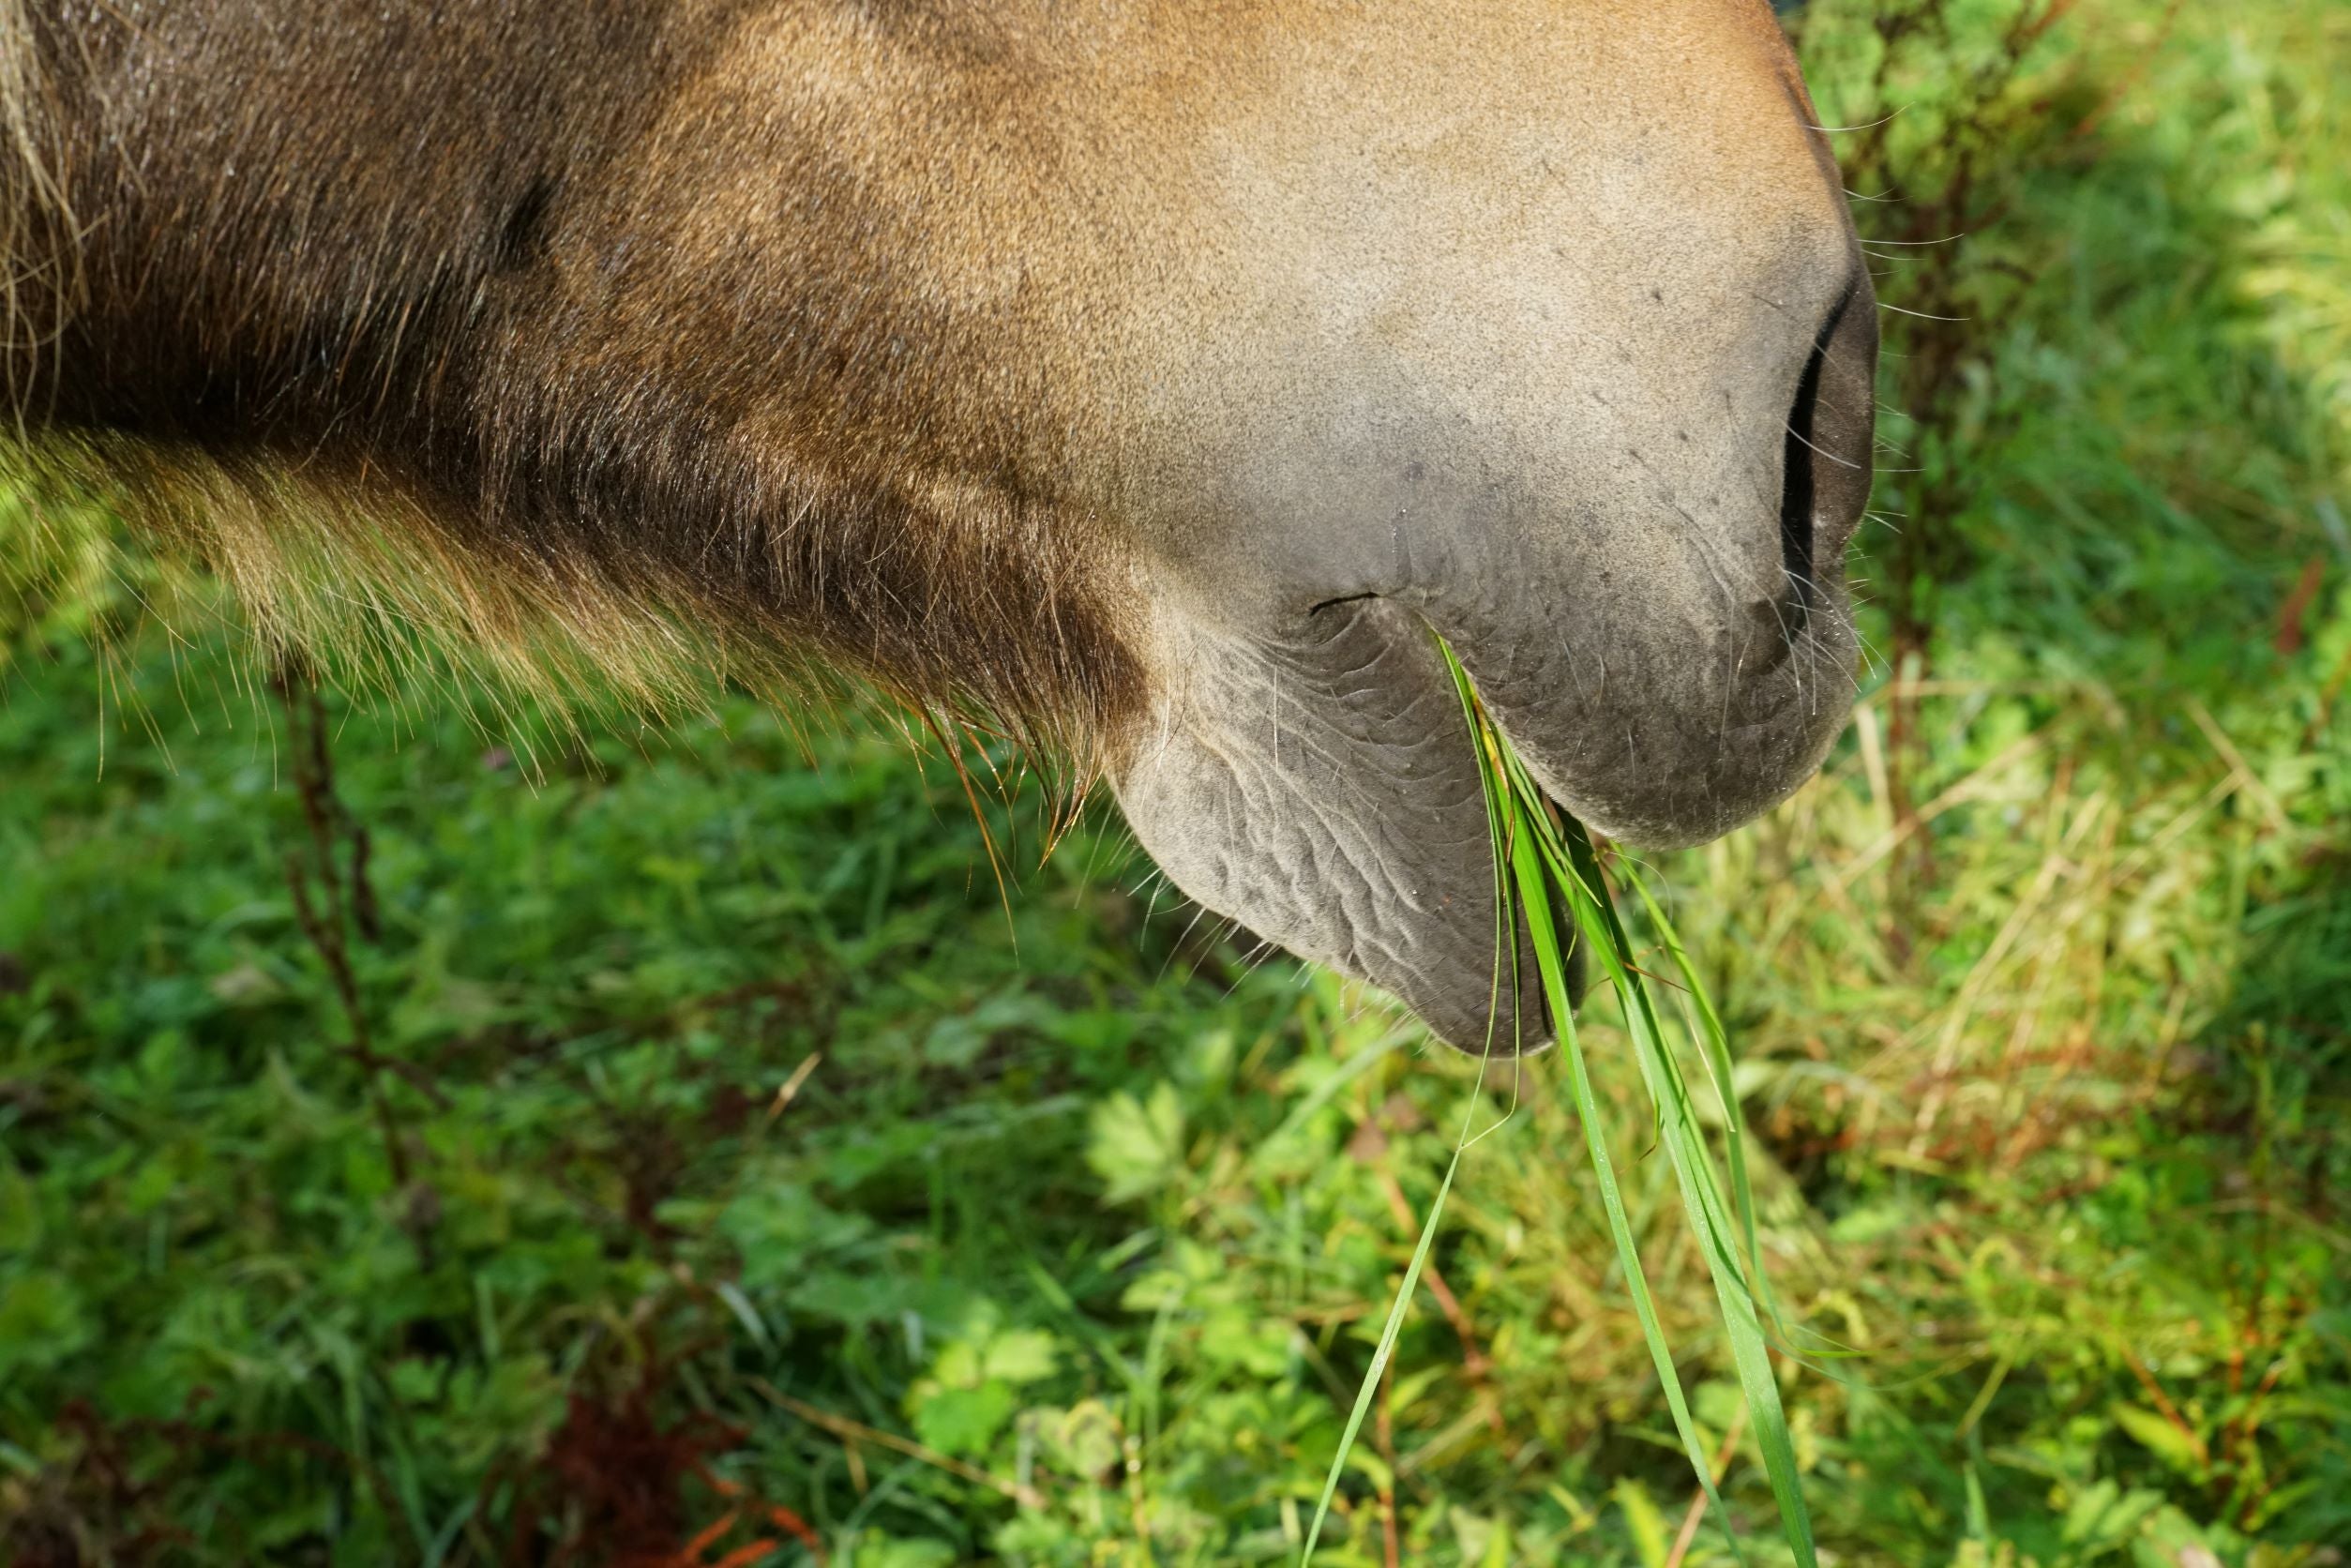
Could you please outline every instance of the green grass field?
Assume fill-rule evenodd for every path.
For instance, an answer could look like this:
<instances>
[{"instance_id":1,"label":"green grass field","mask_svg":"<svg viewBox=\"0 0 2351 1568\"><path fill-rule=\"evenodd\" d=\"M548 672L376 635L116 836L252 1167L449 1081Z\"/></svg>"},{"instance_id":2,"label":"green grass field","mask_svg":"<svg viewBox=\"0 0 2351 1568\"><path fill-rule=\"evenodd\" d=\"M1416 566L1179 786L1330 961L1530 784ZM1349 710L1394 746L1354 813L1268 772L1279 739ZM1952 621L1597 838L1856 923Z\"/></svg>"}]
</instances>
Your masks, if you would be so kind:
<instances>
[{"instance_id":1,"label":"green grass field","mask_svg":"<svg viewBox=\"0 0 2351 1568\"><path fill-rule=\"evenodd\" d=\"M10 1563L530 1563L870 1568L1292 1562L1476 1076L1379 1000L1237 947L1159 884L1100 802L1040 861L1041 788L984 807L1011 869L1003 895L956 770L880 721L793 721L731 696L672 730L483 724L430 683L323 700L331 780L309 760L309 708L282 701L198 587L169 636L139 609L154 580L97 574L0 595L0 1556ZM1863 701L1824 776L1758 825L1652 867L1731 1029L1774 1280L1795 1348L1781 1382L1825 1561L1905 1567L2319 1568L2351 1548L2351 11L2340 0L2081 0L2001 89L1981 217L1942 285L1933 247L1879 246L1887 299L1957 297L1964 329L1889 315L1886 398L1931 415L1885 421ZM1315 1559L1325 1565L1727 1564L1719 1518L1681 1540L1695 1491L1618 1270L1558 1060L1489 1074L1442 1230ZM1596 1002L1583 1030L1657 1299L1748 1560L1787 1560L1707 1284L1616 1017ZM1992 63L2013 0L1952 0L1952 38L1882 42L1858 0L1816 0L1803 40L1827 122L1857 126L1906 103L1860 159L1927 178L1961 145L1936 105ZM1898 237L1926 200L1861 204L1870 235ZM0 555L30 510L0 496Z\"/></svg>"}]
</instances>

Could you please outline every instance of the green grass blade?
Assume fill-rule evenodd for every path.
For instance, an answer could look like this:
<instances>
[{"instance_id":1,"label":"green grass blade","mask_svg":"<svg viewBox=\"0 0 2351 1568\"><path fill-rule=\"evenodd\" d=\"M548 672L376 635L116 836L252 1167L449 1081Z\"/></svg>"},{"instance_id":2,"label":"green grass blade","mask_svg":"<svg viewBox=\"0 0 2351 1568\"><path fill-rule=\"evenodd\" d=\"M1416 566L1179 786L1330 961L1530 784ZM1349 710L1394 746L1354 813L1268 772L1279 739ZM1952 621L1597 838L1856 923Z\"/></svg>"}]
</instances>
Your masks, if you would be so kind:
<instances>
[{"instance_id":1,"label":"green grass blade","mask_svg":"<svg viewBox=\"0 0 2351 1568\"><path fill-rule=\"evenodd\" d=\"M1568 1065L1572 1092L1610 1230L1638 1320L1661 1383L1678 1436L1740 1561L1745 1560L1716 1487L1647 1282L1605 1134L1605 1118L1592 1085L1575 1022L1566 977L1566 950L1554 927L1544 881L1544 864L1525 820L1527 813L1513 801L1513 862L1522 911L1529 924L1545 996Z\"/></svg>"},{"instance_id":2,"label":"green grass blade","mask_svg":"<svg viewBox=\"0 0 2351 1568\"><path fill-rule=\"evenodd\" d=\"M1695 1018L1690 1032L1698 1042L1724 1112L1724 1138L1731 1195L1741 1227L1751 1285L1783 1341L1789 1338L1763 1262L1756 1207L1746 1155L1746 1132L1726 1032L1712 1001L1684 946L1645 878L1630 870L1627 876L1683 981L1687 1008Z\"/></svg>"},{"instance_id":3,"label":"green grass blade","mask_svg":"<svg viewBox=\"0 0 2351 1568\"><path fill-rule=\"evenodd\" d=\"M1682 1075L1658 1027L1657 1016L1634 964L1628 935L1608 900L1596 854L1579 824L1569 823L1564 835L1565 891L1575 917L1623 1000L1638 1064L1663 1122L1663 1139L1676 1172L1684 1205L1712 1279L1736 1371L1748 1402L1751 1424L1780 1513L1784 1533L1801 1568L1816 1564L1816 1546L1786 1419L1749 1279L1733 1239L1731 1224Z\"/></svg>"},{"instance_id":4,"label":"green grass blade","mask_svg":"<svg viewBox=\"0 0 2351 1568\"><path fill-rule=\"evenodd\" d=\"M1370 1365L1361 1384L1316 1508L1300 1557L1301 1568L1310 1563L1347 1460L1384 1374L1431 1246L1462 1155L1462 1148L1457 1145L1449 1163L1415 1249L1391 1307Z\"/></svg>"},{"instance_id":5,"label":"green grass blade","mask_svg":"<svg viewBox=\"0 0 2351 1568\"><path fill-rule=\"evenodd\" d=\"M1508 957L1514 1052L1524 1051L1523 1022L1516 1015L1520 978L1513 877L1505 834L1510 813L1507 783L1498 770L1498 739L1484 719L1471 681L1448 644L1440 638L1432 638L1447 666L1475 752L1484 805L1494 881L1496 964L1489 1008L1489 1057L1492 1033L1500 1011L1503 954Z\"/></svg>"}]
</instances>

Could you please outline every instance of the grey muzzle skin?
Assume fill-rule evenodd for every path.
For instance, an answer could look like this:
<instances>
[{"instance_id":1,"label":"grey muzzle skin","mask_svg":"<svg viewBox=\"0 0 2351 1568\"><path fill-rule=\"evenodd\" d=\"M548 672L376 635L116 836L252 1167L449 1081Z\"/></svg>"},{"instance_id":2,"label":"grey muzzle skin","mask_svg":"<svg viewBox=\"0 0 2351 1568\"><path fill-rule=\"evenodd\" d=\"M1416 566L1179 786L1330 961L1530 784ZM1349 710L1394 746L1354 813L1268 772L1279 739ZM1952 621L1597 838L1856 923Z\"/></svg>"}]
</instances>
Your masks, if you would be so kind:
<instances>
[{"instance_id":1,"label":"grey muzzle skin","mask_svg":"<svg viewBox=\"0 0 2351 1568\"><path fill-rule=\"evenodd\" d=\"M1795 332L1754 345L1741 363L1699 362L1627 385L1601 373L1574 377L1553 420L1476 423L1398 381L1324 416L1307 441L1283 430L1231 458L1215 483L1223 548L1190 557L1162 580L1158 668L1172 672L1149 733L1112 781L1139 838L1182 890L1271 942L1396 993L1447 1043L1468 1051L1530 1049L1551 1036L1522 922L1515 962L1498 941L1494 870L1479 769L1435 635L1453 645L1492 715L1545 793L1597 833L1647 849L1673 849L1715 837L1777 804L1814 772L1846 719L1858 648L1843 563L1870 490L1876 341L1875 303L1855 254Z\"/></svg>"}]
</instances>

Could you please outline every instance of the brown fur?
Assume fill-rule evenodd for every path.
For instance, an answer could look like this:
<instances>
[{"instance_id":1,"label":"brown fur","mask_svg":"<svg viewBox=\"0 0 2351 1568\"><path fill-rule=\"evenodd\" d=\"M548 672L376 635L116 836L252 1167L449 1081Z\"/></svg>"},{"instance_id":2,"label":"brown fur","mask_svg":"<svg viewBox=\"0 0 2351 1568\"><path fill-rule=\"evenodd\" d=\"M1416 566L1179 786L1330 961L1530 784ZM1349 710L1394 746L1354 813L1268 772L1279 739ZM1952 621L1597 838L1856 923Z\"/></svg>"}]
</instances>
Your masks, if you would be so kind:
<instances>
[{"instance_id":1,"label":"brown fur","mask_svg":"<svg viewBox=\"0 0 2351 1568\"><path fill-rule=\"evenodd\" d=\"M637 699L657 699L709 663L777 674L813 653L925 702L987 710L1021 731L1069 746L1116 728L1136 684L1099 582L1103 557L1017 466L1004 429L940 409L975 360L967 322L936 299L892 294L882 234L825 229L866 221L855 180L826 166L872 150L810 141L808 117L764 126L729 79L757 34L751 7L727 0L657 6L628 0L403 8L369 4L8 5L0 9L0 240L14 305L3 369L29 433L12 454L19 483L101 482L132 519L209 557L281 638L384 647L417 630L486 652L492 668L529 687L560 686L594 670ZM737 199L807 223L805 243L786 251L722 220ZM888 25L923 29L914 8Z\"/></svg>"}]
</instances>

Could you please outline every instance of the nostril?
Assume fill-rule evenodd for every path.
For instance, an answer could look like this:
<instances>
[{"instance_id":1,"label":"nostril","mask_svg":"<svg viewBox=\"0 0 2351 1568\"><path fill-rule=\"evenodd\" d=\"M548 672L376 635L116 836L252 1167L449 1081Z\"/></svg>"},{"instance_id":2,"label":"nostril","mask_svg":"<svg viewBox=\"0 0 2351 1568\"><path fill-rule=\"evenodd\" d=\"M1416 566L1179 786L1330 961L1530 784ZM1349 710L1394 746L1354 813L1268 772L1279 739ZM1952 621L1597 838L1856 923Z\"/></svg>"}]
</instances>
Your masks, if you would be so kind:
<instances>
[{"instance_id":1,"label":"nostril","mask_svg":"<svg viewBox=\"0 0 2351 1568\"><path fill-rule=\"evenodd\" d=\"M1815 586L1815 518L1817 488L1816 464L1820 455L1816 443L1815 426L1829 335L1824 332L1808 357L1786 422L1780 529L1784 566L1791 584L1797 613L1809 609Z\"/></svg>"}]
</instances>

